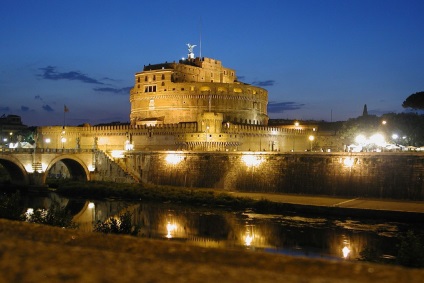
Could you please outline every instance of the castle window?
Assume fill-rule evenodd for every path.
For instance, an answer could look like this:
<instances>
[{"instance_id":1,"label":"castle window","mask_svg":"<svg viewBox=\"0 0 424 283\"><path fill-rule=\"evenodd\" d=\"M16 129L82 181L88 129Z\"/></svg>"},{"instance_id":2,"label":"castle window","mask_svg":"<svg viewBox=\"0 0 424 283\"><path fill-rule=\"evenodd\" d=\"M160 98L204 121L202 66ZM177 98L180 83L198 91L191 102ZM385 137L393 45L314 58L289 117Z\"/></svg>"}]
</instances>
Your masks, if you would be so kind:
<instances>
[{"instance_id":1,"label":"castle window","mask_svg":"<svg viewBox=\"0 0 424 283\"><path fill-rule=\"evenodd\" d=\"M165 79L165 75L163 73L161 79L164 80Z\"/></svg>"},{"instance_id":2,"label":"castle window","mask_svg":"<svg viewBox=\"0 0 424 283\"><path fill-rule=\"evenodd\" d=\"M165 83L163 82L162 81L161 86L165 86Z\"/></svg>"},{"instance_id":3,"label":"castle window","mask_svg":"<svg viewBox=\"0 0 424 283\"><path fill-rule=\"evenodd\" d=\"M156 92L156 85L148 85L150 86L145 86L144 92Z\"/></svg>"},{"instance_id":4,"label":"castle window","mask_svg":"<svg viewBox=\"0 0 424 283\"><path fill-rule=\"evenodd\" d=\"M157 80L156 79L156 75L153 75L153 81Z\"/></svg>"},{"instance_id":5,"label":"castle window","mask_svg":"<svg viewBox=\"0 0 424 283\"><path fill-rule=\"evenodd\" d=\"M140 77L138 77L137 82L140 83Z\"/></svg>"},{"instance_id":6,"label":"castle window","mask_svg":"<svg viewBox=\"0 0 424 283\"><path fill-rule=\"evenodd\" d=\"M181 91L184 91L186 89L182 88L181 87Z\"/></svg>"},{"instance_id":7,"label":"castle window","mask_svg":"<svg viewBox=\"0 0 424 283\"><path fill-rule=\"evenodd\" d=\"M146 83L148 80L148 76L146 76L145 79Z\"/></svg>"}]
</instances>

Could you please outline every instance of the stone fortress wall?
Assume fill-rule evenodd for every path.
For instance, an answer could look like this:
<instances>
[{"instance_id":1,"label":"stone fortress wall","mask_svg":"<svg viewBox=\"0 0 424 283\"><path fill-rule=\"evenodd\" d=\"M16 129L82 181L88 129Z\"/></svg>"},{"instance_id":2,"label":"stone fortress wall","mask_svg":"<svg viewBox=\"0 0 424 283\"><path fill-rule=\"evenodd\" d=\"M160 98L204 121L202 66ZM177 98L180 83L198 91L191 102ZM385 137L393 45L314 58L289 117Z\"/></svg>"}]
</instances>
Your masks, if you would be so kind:
<instances>
[{"instance_id":1,"label":"stone fortress wall","mask_svg":"<svg viewBox=\"0 0 424 283\"><path fill-rule=\"evenodd\" d=\"M389 153L322 153L230 152L209 153L205 152L140 152L129 155L125 160L128 166L136 170L136 174L145 182L164 185L211 188L232 191L304 194L335 196L402 199L415 200L424 200L424 155L408 153L403 154Z\"/></svg>"},{"instance_id":2,"label":"stone fortress wall","mask_svg":"<svg viewBox=\"0 0 424 283\"><path fill-rule=\"evenodd\" d=\"M108 152L115 150L191 150L214 151L278 151L282 152L295 151L304 151L311 147L307 135L316 133L313 128L309 127L296 126L283 128L266 126L244 125L229 123L221 123L222 116L215 113L206 113L200 117L206 118L198 123L159 124L155 126L137 125L91 126L87 125L79 127L46 126L38 128L37 148L92 149L102 150ZM218 120L213 119L218 116Z\"/></svg>"}]
</instances>

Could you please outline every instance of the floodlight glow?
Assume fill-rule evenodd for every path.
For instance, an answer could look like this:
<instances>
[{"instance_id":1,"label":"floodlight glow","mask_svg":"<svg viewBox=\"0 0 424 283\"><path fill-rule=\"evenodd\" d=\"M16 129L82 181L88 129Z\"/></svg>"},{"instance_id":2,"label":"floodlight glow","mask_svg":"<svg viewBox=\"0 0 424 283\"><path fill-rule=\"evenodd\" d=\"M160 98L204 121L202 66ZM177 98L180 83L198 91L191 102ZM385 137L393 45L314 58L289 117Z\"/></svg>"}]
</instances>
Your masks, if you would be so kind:
<instances>
[{"instance_id":1,"label":"floodlight glow","mask_svg":"<svg viewBox=\"0 0 424 283\"><path fill-rule=\"evenodd\" d=\"M167 225L166 224L167 233L166 237L168 238L172 238L173 236L172 234L177 228L176 224L171 224L169 221Z\"/></svg>"},{"instance_id":2,"label":"floodlight glow","mask_svg":"<svg viewBox=\"0 0 424 283\"><path fill-rule=\"evenodd\" d=\"M42 165L42 172L45 172L48 166L46 163L42 163L41 167Z\"/></svg>"},{"instance_id":3,"label":"floodlight glow","mask_svg":"<svg viewBox=\"0 0 424 283\"><path fill-rule=\"evenodd\" d=\"M355 138L355 142L358 144L364 145L362 144L367 144L367 140L365 136L361 134L359 135Z\"/></svg>"},{"instance_id":4,"label":"floodlight glow","mask_svg":"<svg viewBox=\"0 0 424 283\"><path fill-rule=\"evenodd\" d=\"M378 133L373 135L370 138L370 142L375 144L379 146L381 146L385 145L385 140L383 135Z\"/></svg>"},{"instance_id":5,"label":"floodlight glow","mask_svg":"<svg viewBox=\"0 0 424 283\"><path fill-rule=\"evenodd\" d=\"M244 238L245 244L246 246L250 246L253 240L253 236L251 235L249 234L251 233L246 233L245 240Z\"/></svg>"},{"instance_id":6,"label":"floodlight glow","mask_svg":"<svg viewBox=\"0 0 424 283\"><path fill-rule=\"evenodd\" d=\"M309 138L309 139L311 142L316 138L312 135L310 135Z\"/></svg>"},{"instance_id":7,"label":"floodlight glow","mask_svg":"<svg viewBox=\"0 0 424 283\"><path fill-rule=\"evenodd\" d=\"M50 138L46 138L45 141L47 144L51 142L51 139Z\"/></svg>"},{"instance_id":8,"label":"floodlight glow","mask_svg":"<svg viewBox=\"0 0 424 283\"><path fill-rule=\"evenodd\" d=\"M346 246L342 249L343 257L343 258L347 258L350 252L350 249Z\"/></svg>"},{"instance_id":9,"label":"floodlight glow","mask_svg":"<svg viewBox=\"0 0 424 283\"><path fill-rule=\"evenodd\" d=\"M165 158L165 160L168 164L175 165L181 162L184 158L185 157L179 154L175 154L172 153L168 154Z\"/></svg>"},{"instance_id":10,"label":"floodlight glow","mask_svg":"<svg viewBox=\"0 0 424 283\"><path fill-rule=\"evenodd\" d=\"M398 139L399 136L397 134L393 134L392 137L393 141L394 140Z\"/></svg>"},{"instance_id":11,"label":"floodlight glow","mask_svg":"<svg viewBox=\"0 0 424 283\"><path fill-rule=\"evenodd\" d=\"M349 157L347 159L346 157L343 161L344 166L348 167L352 167L354 163L354 159Z\"/></svg>"},{"instance_id":12,"label":"floodlight glow","mask_svg":"<svg viewBox=\"0 0 424 283\"><path fill-rule=\"evenodd\" d=\"M88 166L88 171L90 172L94 172L95 170L95 166L91 164L89 165Z\"/></svg>"},{"instance_id":13,"label":"floodlight glow","mask_svg":"<svg viewBox=\"0 0 424 283\"><path fill-rule=\"evenodd\" d=\"M95 208L95 204L93 202L89 202L88 207L90 209L91 209Z\"/></svg>"},{"instance_id":14,"label":"floodlight glow","mask_svg":"<svg viewBox=\"0 0 424 283\"><path fill-rule=\"evenodd\" d=\"M64 137L62 137L61 140L62 143L65 143L67 139Z\"/></svg>"},{"instance_id":15,"label":"floodlight glow","mask_svg":"<svg viewBox=\"0 0 424 283\"><path fill-rule=\"evenodd\" d=\"M33 168L32 164L27 164L24 166L26 171L29 173L33 173L34 172L34 168Z\"/></svg>"},{"instance_id":16,"label":"floodlight glow","mask_svg":"<svg viewBox=\"0 0 424 283\"><path fill-rule=\"evenodd\" d=\"M250 167L251 166L259 166L263 161L263 159L259 156L254 155L250 154L248 155L244 155L242 156L242 160L246 165Z\"/></svg>"},{"instance_id":17,"label":"floodlight glow","mask_svg":"<svg viewBox=\"0 0 424 283\"><path fill-rule=\"evenodd\" d=\"M111 156L114 158L124 158L124 151L122 150L112 150L111 152Z\"/></svg>"}]
</instances>

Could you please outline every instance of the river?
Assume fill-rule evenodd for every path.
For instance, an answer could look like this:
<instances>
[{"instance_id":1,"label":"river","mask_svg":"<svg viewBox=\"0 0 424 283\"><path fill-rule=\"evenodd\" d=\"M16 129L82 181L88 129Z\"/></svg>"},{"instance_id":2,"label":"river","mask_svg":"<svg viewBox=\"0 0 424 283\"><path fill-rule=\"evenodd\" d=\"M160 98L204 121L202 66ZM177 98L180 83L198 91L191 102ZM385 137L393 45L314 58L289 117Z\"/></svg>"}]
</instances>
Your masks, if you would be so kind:
<instances>
[{"instance_id":1,"label":"river","mask_svg":"<svg viewBox=\"0 0 424 283\"><path fill-rule=\"evenodd\" d=\"M73 216L73 221L78 225L78 229L85 231L93 231L94 223L106 221L109 217L116 217L125 212L130 212L132 216L132 224L141 227L138 236L179 242L210 248L241 249L273 253L348 261L357 260L365 255L367 260L383 262L395 262L398 254L400 238L406 231L413 230L417 235L422 235L424 231L424 225L346 218L331 218L316 216L306 216L291 214L280 214L276 215L262 214L257 214L249 210L236 212L221 208L215 210L208 207L192 207L178 205L170 203L130 202L115 200L88 200L64 198L54 193L49 193L45 195L28 195L24 197L25 209L49 208L53 201L57 202L70 211Z\"/></svg>"}]
</instances>

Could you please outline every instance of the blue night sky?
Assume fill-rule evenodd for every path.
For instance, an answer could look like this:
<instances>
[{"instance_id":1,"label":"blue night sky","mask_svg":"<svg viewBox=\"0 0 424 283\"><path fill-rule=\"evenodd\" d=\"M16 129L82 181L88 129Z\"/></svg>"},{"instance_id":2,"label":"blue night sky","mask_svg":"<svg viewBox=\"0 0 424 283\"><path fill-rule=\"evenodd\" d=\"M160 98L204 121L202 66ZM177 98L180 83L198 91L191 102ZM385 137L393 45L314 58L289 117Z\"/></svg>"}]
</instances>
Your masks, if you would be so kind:
<instances>
[{"instance_id":1,"label":"blue night sky","mask_svg":"<svg viewBox=\"0 0 424 283\"><path fill-rule=\"evenodd\" d=\"M331 120L336 121L360 116L366 103L370 114L379 115L390 112L403 112L401 104L410 94L424 90L424 1L390 0L285 1L281 0L243 1L169 1L78 1L13 1L4 0L0 12L0 60L0 114L20 115L25 125L63 125L64 104L69 108L66 118L66 125L95 124L116 121L129 122L129 90L134 82L134 73L142 71L143 65L173 61L187 56L187 43L196 44L195 55L199 56L199 38L202 43L201 56L222 60L224 66L235 69L240 81L264 87L269 91L268 115L272 118Z\"/></svg>"}]
</instances>

